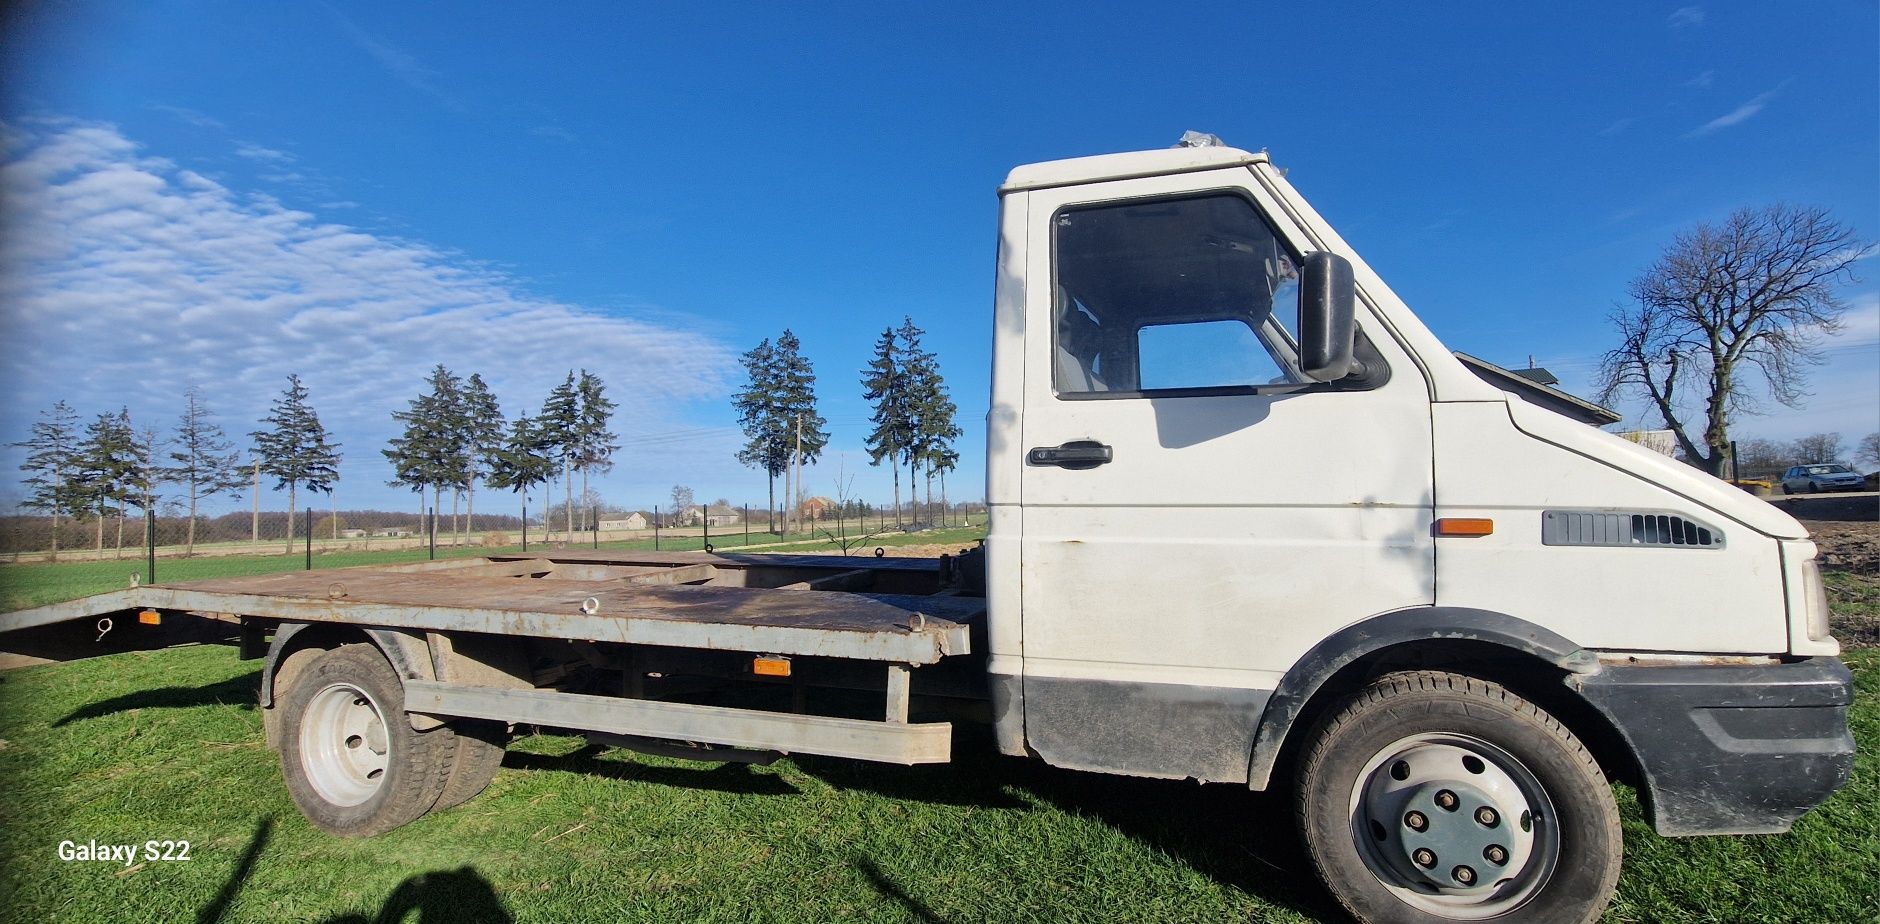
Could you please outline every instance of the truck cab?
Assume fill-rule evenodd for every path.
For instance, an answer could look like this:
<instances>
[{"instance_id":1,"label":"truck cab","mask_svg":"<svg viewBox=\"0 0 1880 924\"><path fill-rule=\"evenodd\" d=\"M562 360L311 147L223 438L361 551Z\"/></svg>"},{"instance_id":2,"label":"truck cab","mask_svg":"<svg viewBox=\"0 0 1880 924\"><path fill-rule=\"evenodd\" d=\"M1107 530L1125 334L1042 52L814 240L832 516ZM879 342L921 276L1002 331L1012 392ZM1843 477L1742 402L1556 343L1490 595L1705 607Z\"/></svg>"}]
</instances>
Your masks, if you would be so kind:
<instances>
[{"instance_id":1,"label":"truck cab","mask_svg":"<svg viewBox=\"0 0 1880 924\"><path fill-rule=\"evenodd\" d=\"M1608 895L1618 867L1617 823L1606 778L1636 782L1657 832L1675 834L1780 832L1847 779L1854 746L1845 724L1851 677L1837 659L1812 541L1793 517L1700 472L1493 387L1461 364L1260 153L1207 143L1022 166L1001 187L987 482L988 673L1000 749L1068 768L1268 787L1288 778L1297 786L1307 841L1329 887L1361 919L1457 919L1543 912L1568 891Z\"/></svg>"}]
</instances>

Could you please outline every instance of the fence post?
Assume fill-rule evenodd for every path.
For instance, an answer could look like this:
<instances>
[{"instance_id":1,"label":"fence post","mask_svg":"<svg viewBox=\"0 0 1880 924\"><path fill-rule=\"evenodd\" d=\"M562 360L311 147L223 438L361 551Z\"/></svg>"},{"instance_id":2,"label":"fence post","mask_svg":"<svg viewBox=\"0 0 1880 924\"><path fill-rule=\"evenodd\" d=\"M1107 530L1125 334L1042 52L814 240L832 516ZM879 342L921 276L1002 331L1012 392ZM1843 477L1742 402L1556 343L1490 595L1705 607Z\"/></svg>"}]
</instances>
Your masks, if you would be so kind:
<instances>
[{"instance_id":1,"label":"fence post","mask_svg":"<svg viewBox=\"0 0 1880 924\"><path fill-rule=\"evenodd\" d=\"M710 547L709 536L710 502L703 506L702 521L702 549Z\"/></svg>"},{"instance_id":2,"label":"fence post","mask_svg":"<svg viewBox=\"0 0 1880 924\"><path fill-rule=\"evenodd\" d=\"M155 547L156 535L156 525L154 509L146 508L146 517L147 572L145 584L156 584L156 551Z\"/></svg>"},{"instance_id":3,"label":"fence post","mask_svg":"<svg viewBox=\"0 0 1880 924\"><path fill-rule=\"evenodd\" d=\"M747 503L743 507L744 542L742 543L747 547L749 544L749 508Z\"/></svg>"},{"instance_id":4,"label":"fence post","mask_svg":"<svg viewBox=\"0 0 1880 924\"><path fill-rule=\"evenodd\" d=\"M307 509L307 531L305 539L305 567L307 571L312 569L311 549L314 530L312 515L313 509L310 505Z\"/></svg>"},{"instance_id":5,"label":"fence post","mask_svg":"<svg viewBox=\"0 0 1880 924\"><path fill-rule=\"evenodd\" d=\"M592 548L598 549L599 524L598 515L598 507L590 509L589 523L593 533Z\"/></svg>"},{"instance_id":6,"label":"fence post","mask_svg":"<svg viewBox=\"0 0 1880 924\"><path fill-rule=\"evenodd\" d=\"M527 516L527 509L525 503L522 508L521 534L522 540L521 550L526 553L528 549Z\"/></svg>"},{"instance_id":7,"label":"fence post","mask_svg":"<svg viewBox=\"0 0 1880 924\"><path fill-rule=\"evenodd\" d=\"M430 507L427 517L427 529L430 560L435 560L436 546L436 507Z\"/></svg>"},{"instance_id":8,"label":"fence post","mask_svg":"<svg viewBox=\"0 0 1880 924\"><path fill-rule=\"evenodd\" d=\"M660 546L660 524L659 505L655 504L653 507L654 518L653 527L654 525L655 550L659 550Z\"/></svg>"}]
</instances>

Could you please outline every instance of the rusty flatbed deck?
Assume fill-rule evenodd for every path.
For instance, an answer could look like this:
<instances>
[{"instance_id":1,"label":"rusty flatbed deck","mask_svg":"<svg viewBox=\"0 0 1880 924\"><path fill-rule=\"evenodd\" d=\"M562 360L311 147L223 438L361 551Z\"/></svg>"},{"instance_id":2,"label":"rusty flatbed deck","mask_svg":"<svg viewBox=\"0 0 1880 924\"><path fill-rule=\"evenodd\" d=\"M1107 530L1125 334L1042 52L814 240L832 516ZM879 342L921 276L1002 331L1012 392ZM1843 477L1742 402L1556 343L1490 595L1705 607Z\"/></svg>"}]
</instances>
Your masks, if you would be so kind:
<instances>
[{"instance_id":1,"label":"rusty flatbed deck","mask_svg":"<svg viewBox=\"0 0 1880 924\"><path fill-rule=\"evenodd\" d=\"M935 594L937 560L753 554L559 551L178 582L139 587L0 616L0 632L142 608L393 627L929 664L969 650L970 625L985 614L984 599Z\"/></svg>"}]
</instances>

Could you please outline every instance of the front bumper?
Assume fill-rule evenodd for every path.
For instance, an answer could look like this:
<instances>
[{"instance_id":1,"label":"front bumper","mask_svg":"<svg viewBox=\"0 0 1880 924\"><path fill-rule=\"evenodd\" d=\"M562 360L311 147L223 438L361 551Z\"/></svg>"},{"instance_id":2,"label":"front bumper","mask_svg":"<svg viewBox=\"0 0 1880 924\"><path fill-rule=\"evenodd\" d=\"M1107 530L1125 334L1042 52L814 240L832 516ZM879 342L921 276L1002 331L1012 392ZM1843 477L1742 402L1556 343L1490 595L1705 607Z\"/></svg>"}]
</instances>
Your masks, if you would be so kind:
<instances>
[{"instance_id":1,"label":"front bumper","mask_svg":"<svg viewBox=\"0 0 1880 924\"><path fill-rule=\"evenodd\" d=\"M1601 710L1630 745L1643 771L1647 809L1655 830L1664 835L1781 833L1849 780L1856 746L1846 721L1853 690L1852 674L1837 658L1819 657L1792 662L1762 665L1606 666L1595 674L1576 676L1573 681L1588 701Z\"/></svg>"}]
</instances>

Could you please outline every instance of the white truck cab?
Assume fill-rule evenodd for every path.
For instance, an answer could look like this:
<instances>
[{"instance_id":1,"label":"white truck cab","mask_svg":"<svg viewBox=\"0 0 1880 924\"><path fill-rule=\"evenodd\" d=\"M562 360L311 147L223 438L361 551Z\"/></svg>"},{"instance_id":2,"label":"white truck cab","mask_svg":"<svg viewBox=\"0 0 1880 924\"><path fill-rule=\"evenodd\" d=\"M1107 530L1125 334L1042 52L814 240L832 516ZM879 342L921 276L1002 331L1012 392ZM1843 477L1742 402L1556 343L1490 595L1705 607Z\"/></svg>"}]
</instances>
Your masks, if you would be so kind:
<instances>
[{"instance_id":1,"label":"white truck cab","mask_svg":"<svg viewBox=\"0 0 1880 924\"><path fill-rule=\"evenodd\" d=\"M1329 888L1361 919L1585 919L1602 908L1618 870L1618 825L1604 774L1637 781L1661 834L1780 832L1847 779L1854 747L1845 722L1851 677L1838 661L1809 534L1788 514L1700 472L1497 389L1466 369L1261 154L1209 143L1021 166L1002 185L987 478L988 671L1000 746L1065 768L1268 786L1293 774L1307 842Z\"/></svg>"}]
</instances>

